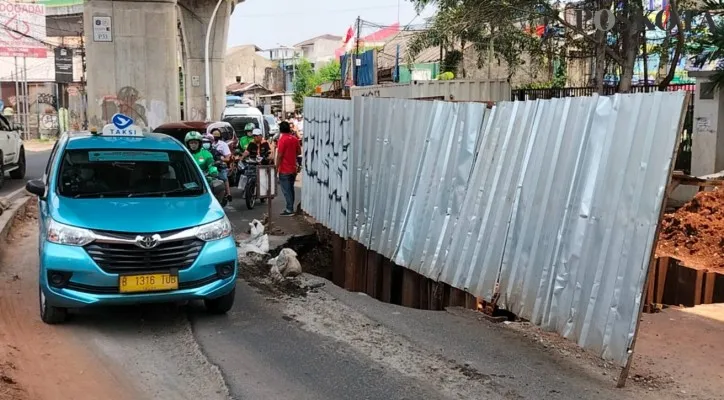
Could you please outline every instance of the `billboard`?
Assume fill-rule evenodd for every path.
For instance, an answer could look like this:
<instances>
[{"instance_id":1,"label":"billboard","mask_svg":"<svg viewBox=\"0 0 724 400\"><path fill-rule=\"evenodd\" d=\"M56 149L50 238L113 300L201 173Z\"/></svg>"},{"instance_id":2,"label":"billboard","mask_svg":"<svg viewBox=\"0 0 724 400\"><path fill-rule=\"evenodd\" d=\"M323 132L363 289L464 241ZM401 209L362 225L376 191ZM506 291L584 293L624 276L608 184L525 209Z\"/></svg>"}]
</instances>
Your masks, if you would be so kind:
<instances>
[{"instance_id":1,"label":"billboard","mask_svg":"<svg viewBox=\"0 0 724 400\"><path fill-rule=\"evenodd\" d=\"M0 1L0 56L7 57L47 58L45 5L39 4Z\"/></svg>"}]
</instances>

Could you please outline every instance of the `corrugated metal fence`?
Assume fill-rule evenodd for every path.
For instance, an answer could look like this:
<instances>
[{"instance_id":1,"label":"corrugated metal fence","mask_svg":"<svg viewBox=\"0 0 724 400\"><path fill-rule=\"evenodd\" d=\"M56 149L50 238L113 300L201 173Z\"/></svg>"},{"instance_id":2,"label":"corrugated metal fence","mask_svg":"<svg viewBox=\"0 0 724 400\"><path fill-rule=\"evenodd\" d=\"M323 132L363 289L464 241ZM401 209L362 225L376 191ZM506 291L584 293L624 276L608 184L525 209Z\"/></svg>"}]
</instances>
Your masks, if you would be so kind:
<instances>
[{"instance_id":1,"label":"corrugated metal fence","mask_svg":"<svg viewBox=\"0 0 724 400\"><path fill-rule=\"evenodd\" d=\"M356 97L351 101L307 98L304 152L313 158L305 161L303 208L324 225L411 270L490 300L498 282L501 306L598 354L623 366L627 359L639 309L639 304L686 93L673 92L498 103L492 110L475 103L454 103ZM335 201L347 184L348 203Z\"/></svg>"}]
</instances>

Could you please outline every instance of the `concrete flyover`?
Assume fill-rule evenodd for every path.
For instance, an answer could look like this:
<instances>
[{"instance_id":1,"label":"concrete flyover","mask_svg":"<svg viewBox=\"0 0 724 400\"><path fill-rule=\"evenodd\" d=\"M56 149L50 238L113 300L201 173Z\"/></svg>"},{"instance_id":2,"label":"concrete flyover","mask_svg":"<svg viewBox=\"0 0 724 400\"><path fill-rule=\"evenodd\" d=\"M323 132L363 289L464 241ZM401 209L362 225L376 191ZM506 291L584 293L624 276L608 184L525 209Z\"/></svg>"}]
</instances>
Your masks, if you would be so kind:
<instances>
[{"instance_id":1,"label":"concrete flyover","mask_svg":"<svg viewBox=\"0 0 724 400\"><path fill-rule=\"evenodd\" d=\"M155 0L151 1L129 0L87 0L84 9L84 27L87 55L86 59L87 93L89 124L101 128L118 111L135 118L139 125L152 128L163 123L181 119L181 100L183 100L185 119L206 119L205 106L205 37L217 0ZM225 103L225 95L223 83L224 60L230 17L236 5L245 0L224 0L219 9L210 36L210 62L212 93L212 119L219 119ZM180 98L179 66L184 72L184 99ZM99 39L97 33L110 21L110 35Z\"/></svg>"}]
</instances>

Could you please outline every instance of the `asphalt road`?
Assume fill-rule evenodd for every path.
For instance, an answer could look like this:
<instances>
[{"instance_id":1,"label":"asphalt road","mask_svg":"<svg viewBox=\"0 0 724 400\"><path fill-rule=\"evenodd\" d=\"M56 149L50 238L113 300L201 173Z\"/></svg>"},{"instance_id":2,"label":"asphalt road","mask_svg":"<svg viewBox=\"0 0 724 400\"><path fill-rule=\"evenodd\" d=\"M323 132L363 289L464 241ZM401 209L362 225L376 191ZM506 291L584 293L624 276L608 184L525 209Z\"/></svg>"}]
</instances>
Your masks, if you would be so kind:
<instances>
[{"instance_id":1,"label":"asphalt road","mask_svg":"<svg viewBox=\"0 0 724 400\"><path fill-rule=\"evenodd\" d=\"M24 187L26 180L41 178L43 174L50 154L50 150L43 151L35 152L27 151L26 155L27 166L26 171L26 176L24 180L16 180L10 179L9 175L6 175L5 183L2 189L0 189L0 197L5 196L15 191Z\"/></svg>"}]
</instances>

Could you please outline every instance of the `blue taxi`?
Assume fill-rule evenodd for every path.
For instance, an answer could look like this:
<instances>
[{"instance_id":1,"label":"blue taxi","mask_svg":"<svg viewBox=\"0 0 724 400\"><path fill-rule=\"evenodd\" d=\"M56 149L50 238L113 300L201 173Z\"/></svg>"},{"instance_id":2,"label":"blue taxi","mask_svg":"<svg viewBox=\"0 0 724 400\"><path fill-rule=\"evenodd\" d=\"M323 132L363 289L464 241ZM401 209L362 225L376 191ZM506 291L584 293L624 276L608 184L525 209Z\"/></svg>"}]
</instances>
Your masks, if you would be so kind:
<instances>
[{"instance_id":1,"label":"blue taxi","mask_svg":"<svg viewBox=\"0 0 724 400\"><path fill-rule=\"evenodd\" d=\"M43 179L29 181L25 189L39 198L39 302L41 320L51 324L64 322L69 308L103 305L203 300L208 312L224 314L233 306L238 262L236 246L230 222L212 193L204 176L185 146L170 136L142 131L127 117L118 114L101 132L67 133L60 138L52 151Z\"/></svg>"}]
</instances>

